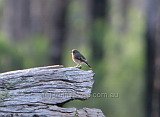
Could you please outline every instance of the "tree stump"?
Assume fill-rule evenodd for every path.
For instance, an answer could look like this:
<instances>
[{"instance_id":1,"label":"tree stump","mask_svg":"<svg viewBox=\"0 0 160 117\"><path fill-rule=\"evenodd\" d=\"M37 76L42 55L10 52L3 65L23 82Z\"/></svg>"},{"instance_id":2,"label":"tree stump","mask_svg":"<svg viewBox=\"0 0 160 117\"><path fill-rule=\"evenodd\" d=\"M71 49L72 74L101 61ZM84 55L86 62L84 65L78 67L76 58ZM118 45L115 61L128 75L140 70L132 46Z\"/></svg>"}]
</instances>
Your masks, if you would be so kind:
<instances>
[{"instance_id":1,"label":"tree stump","mask_svg":"<svg viewBox=\"0 0 160 117\"><path fill-rule=\"evenodd\" d=\"M90 97L92 87L94 82L93 79L94 74L93 71L84 71L73 67L65 68L59 65L55 65L57 66L52 66L40 67L22 70L13 71L0 74L0 117L60 117L72 117L76 116L81 117L105 117L100 109L95 109L85 108L81 109L71 108L63 108L62 106L69 101L74 99L85 100Z\"/></svg>"}]
</instances>

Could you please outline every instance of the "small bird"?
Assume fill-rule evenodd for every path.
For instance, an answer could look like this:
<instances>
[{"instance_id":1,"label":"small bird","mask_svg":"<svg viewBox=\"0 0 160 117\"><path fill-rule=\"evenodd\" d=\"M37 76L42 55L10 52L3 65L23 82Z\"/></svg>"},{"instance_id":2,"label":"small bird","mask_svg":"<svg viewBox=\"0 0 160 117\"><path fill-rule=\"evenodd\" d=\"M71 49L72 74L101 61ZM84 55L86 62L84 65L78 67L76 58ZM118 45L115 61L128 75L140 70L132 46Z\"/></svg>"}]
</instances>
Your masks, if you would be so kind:
<instances>
[{"instance_id":1,"label":"small bird","mask_svg":"<svg viewBox=\"0 0 160 117\"><path fill-rule=\"evenodd\" d=\"M75 67L80 67L81 69L81 64L85 64L89 67L91 68L91 67L88 63L86 59L78 50L74 49L72 51L72 60L77 64L79 64Z\"/></svg>"}]
</instances>

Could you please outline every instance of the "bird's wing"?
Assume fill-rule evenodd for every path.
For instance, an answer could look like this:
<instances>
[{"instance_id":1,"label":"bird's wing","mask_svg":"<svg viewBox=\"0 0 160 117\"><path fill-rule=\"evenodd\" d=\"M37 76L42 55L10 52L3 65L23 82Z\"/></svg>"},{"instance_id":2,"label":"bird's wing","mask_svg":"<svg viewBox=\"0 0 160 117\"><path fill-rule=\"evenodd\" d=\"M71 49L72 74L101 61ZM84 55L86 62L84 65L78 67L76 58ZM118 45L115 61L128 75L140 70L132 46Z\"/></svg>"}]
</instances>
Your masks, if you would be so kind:
<instances>
[{"instance_id":1,"label":"bird's wing","mask_svg":"<svg viewBox=\"0 0 160 117\"><path fill-rule=\"evenodd\" d=\"M85 58L81 56L82 57L78 57L78 59L84 62L87 61L86 58Z\"/></svg>"},{"instance_id":2,"label":"bird's wing","mask_svg":"<svg viewBox=\"0 0 160 117\"><path fill-rule=\"evenodd\" d=\"M84 62L87 66L91 68L91 67L87 61L84 56L80 56L82 57L78 57L78 59Z\"/></svg>"},{"instance_id":3,"label":"bird's wing","mask_svg":"<svg viewBox=\"0 0 160 117\"><path fill-rule=\"evenodd\" d=\"M82 55L79 57L78 58L78 59L84 62L87 61L85 57Z\"/></svg>"}]
</instances>

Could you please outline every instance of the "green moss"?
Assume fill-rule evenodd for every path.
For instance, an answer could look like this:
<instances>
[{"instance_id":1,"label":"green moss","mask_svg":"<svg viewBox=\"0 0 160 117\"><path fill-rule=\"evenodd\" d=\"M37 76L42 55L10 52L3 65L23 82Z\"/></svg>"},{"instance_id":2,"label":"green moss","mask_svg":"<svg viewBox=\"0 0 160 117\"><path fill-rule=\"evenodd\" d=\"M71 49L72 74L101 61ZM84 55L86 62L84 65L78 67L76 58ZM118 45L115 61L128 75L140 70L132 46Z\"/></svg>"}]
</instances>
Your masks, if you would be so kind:
<instances>
[{"instance_id":1,"label":"green moss","mask_svg":"<svg viewBox=\"0 0 160 117\"><path fill-rule=\"evenodd\" d=\"M4 99L9 98L10 98L10 96L8 92L9 91L1 91L0 94L0 101L1 103Z\"/></svg>"}]
</instances>

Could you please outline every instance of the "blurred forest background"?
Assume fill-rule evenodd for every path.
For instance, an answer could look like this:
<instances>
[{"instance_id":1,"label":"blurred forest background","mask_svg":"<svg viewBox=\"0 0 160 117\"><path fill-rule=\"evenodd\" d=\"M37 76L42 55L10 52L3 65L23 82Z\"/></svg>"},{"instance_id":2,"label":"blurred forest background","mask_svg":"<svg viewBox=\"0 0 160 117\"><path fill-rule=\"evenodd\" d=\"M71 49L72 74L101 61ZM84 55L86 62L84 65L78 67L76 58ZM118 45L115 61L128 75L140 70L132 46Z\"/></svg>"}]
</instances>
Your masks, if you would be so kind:
<instances>
[{"instance_id":1,"label":"blurred forest background","mask_svg":"<svg viewBox=\"0 0 160 117\"><path fill-rule=\"evenodd\" d=\"M96 73L93 93L118 93L119 97L92 97L86 101L80 101L76 100L68 103L65 107L75 107L80 108L84 107L99 108L109 117L160 117L160 37L160 0L0 0L0 72L5 72L9 71L34 67L58 64L62 64L66 67L75 66L71 59L71 55L69 51L75 48L81 51L86 57L93 68L93 71ZM89 69L83 65L84 71Z\"/></svg>"}]
</instances>

